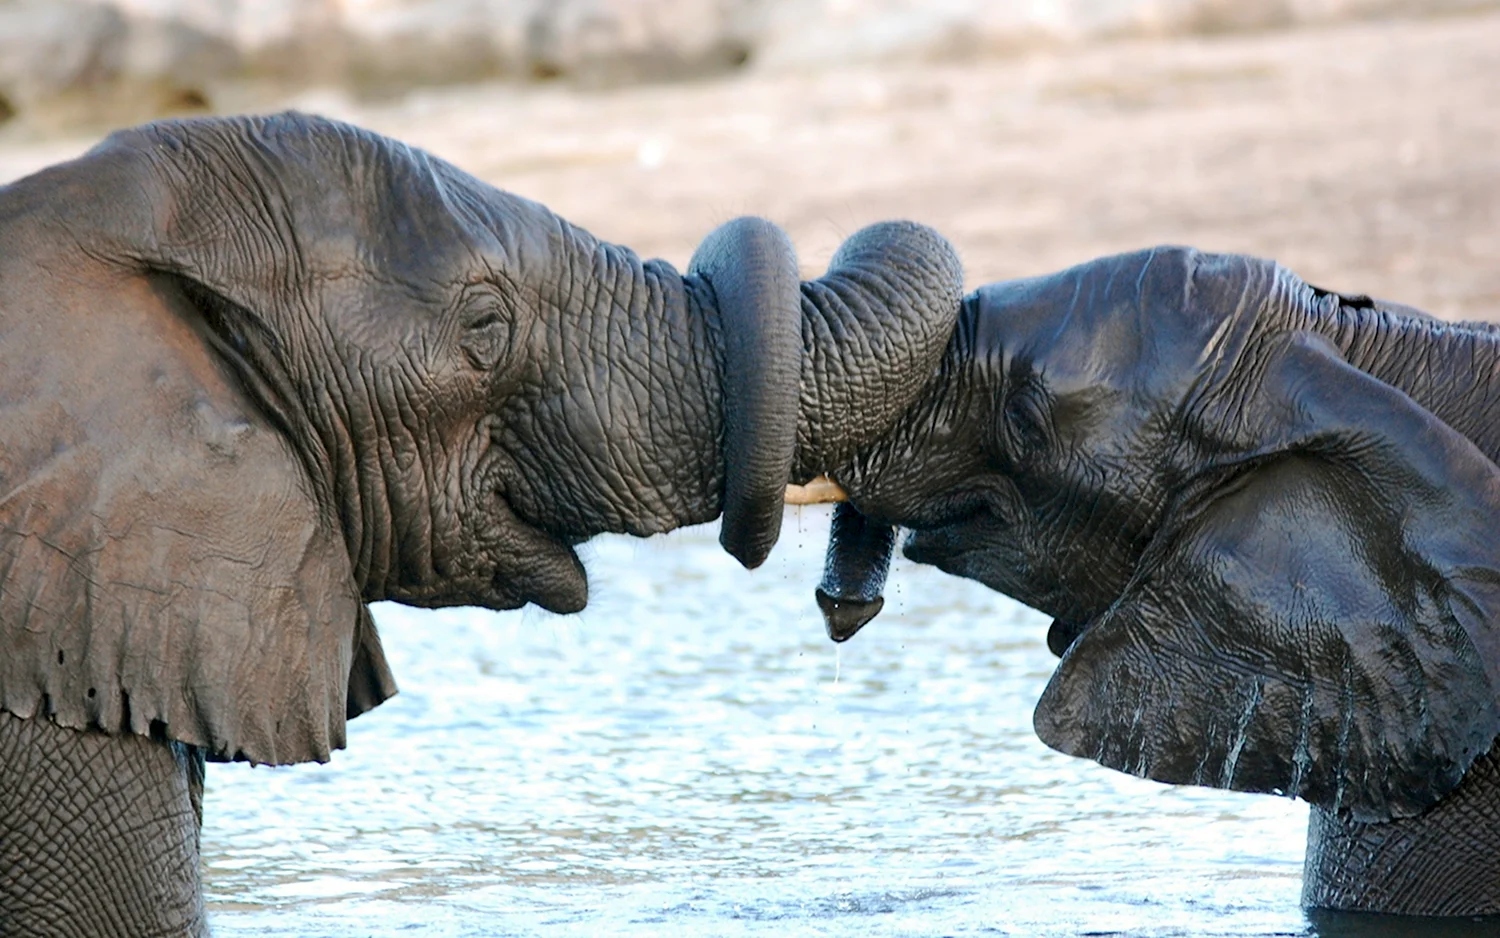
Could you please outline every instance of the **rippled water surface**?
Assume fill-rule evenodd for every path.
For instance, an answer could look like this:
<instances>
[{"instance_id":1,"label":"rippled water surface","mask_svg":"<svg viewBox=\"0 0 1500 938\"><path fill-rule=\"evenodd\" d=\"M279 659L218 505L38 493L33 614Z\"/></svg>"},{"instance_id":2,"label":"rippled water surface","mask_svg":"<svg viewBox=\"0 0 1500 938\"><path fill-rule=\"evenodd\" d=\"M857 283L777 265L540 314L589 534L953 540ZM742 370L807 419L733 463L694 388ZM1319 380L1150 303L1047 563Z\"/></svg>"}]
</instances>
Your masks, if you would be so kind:
<instances>
[{"instance_id":1,"label":"rippled water surface","mask_svg":"<svg viewBox=\"0 0 1500 938\"><path fill-rule=\"evenodd\" d=\"M1031 710L1053 666L1041 616L979 586L902 562L893 570L886 612L845 647L828 642L812 599L827 531L827 512L811 509L789 516L782 543L766 567L748 574L718 549L715 527L650 540L602 539L585 547L594 598L582 616L377 607L377 618L402 694L351 724L349 746L328 765L273 769L210 765L204 848L207 886L217 935L240 935L1070 935L1305 935L1311 929L1297 905L1307 808L1287 800L1159 786L1046 750L1032 735Z\"/></svg>"}]
</instances>

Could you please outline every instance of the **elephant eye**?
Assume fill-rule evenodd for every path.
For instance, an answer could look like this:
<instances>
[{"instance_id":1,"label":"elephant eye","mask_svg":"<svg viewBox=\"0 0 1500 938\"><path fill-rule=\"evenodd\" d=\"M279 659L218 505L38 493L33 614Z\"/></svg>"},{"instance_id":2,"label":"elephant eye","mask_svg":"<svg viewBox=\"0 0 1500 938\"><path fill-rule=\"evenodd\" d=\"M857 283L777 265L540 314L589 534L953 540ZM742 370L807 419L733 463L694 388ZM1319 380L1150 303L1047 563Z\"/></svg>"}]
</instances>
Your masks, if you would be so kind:
<instances>
[{"instance_id":1,"label":"elephant eye","mask_svg":"<svg viewBox=\"0 0 1500 938\"><path fill-rule=\"evenodd\" d=\"M1049 423L1040 390L1029 384L1016 389L1006 397L1002 417L1002 435L1007 453L1015 460L1023 461L1045 450L1049 442Z\"/></svg>"},{"instance_id":2,"label":"elephant eye","mask_svg":"<svg viewBox=\"0 0 1500 938\"><path fill-rule=\"evenodd\" d=\"M486 329L497 325L502 321L500 316L497 312L491 311L487 311L468 324L467 328L472 331L477 331Z\"/></svg>"},{"instance_id":3,"label":"elephant eye","mask_svg":"<svg viewBox=\"0 0 1500 938\"><path fill-rule=\"evenodd\" d=\"M489 291L475 291L465 298L459 344L465 356L474 368L484 371L494 370L501 361L512 343L512 318L502 304L501 298Z\"/></svg>"}]
</instances>

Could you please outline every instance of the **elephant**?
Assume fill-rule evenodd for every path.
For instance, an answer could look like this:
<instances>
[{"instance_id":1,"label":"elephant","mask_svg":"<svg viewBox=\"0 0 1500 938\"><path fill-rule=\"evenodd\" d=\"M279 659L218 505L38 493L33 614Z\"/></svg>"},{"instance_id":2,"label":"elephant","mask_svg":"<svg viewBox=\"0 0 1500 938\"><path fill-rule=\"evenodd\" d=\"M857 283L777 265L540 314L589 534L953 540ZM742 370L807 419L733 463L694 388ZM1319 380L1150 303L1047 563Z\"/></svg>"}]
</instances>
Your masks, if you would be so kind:
<instances>
[{"instance_id":1,"label":"elephant","mask_svg":"<svg viewBox=\"0 0 1500 938\"><path fill-rule=\"evenodd\" d=\"M86 154L0 188L0 926L5 935L190 935L207 933L198 866L206 762L320 763L345 744L346 722L396 693L367 604L581 610L588 582L575 545L603 531L645 536L722 516L721 544L748 568L763 561L779 536L785 487L811 447L847 453L884 433L925 387L953 328L963 275L951 247L929 228L909 223L876 224L847 239L824 277L803 283L788 237L764 219L731 219L703 240L685 273L589 235L536 203L492 187L413 147L331 119L291 113L160 122L116 132ZM859 424L829 428L810 418L852 398L874 368L884 387Z\"/></svg>"},{"instance_id":2,"label":"elephant","mask_svg":"<svg viewBox=\"0 0 1500 938\"><path fill-rule=\"evenodd\" d=\"M849 499L835 509L825 575L817 594L831 638L846 641L876 614L898 526L907 558L984 584L1052 617L1046 643L1060 660L1034 711L1034 729L1048 747L1151 780L1302 798L1312 805L1301 900L1308 909L1432 916L1500 914L1500 539L1500 336L1487 324L1449 324L1398 304L1316 288L1271 260L1173 246L1102 258L1050 275L992 283L968 294L936 377L887 435L826 469Z\"/></svg>"}]
</instances>

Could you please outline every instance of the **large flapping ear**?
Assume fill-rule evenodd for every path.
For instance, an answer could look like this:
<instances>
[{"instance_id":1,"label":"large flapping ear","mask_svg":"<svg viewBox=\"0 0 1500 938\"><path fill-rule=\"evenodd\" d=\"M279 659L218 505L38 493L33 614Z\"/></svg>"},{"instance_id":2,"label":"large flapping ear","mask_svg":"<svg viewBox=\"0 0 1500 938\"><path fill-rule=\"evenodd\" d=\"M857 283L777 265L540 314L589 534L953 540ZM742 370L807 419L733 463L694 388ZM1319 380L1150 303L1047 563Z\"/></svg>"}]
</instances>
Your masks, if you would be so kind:
<instances>
[{"instance_id":1,"label":"large flapping ear","mask_svg":"<svg viewBox=\"0 0 1500 938\"><path fill-rule=\"evenodd\" d=\"M61 726L157 736L203 747L211 758L276 764L325 759L344 743L345 720L395 693L373 624L356 588L337 521L321 510L299 461L264 411L253 404L211 345L203 318L174 278L102 268L80 255L64 280L33 264L0 293L0 628L0 708L22 717L49 718Z\"/></svg>"},{"instance_id":2,"label":"large flapping ear","mask_svg":"<svg viewBox=\"0 0 1500 938\"><path fill-rule=\"evenodd\" d=\"M1361 822L1417 815L1450 791L1500 731L1496 694L1500 641L1500 471L1476 447L1403 393L1344 363L1322 339L1297 333L1271 352L1259 389L1233 416L1263 441L1203 494L1185 497L1143 559L1124 595L1071 646L1039 702L1034 725L1043 742L1061 751L1159 781L1298 796Z\"/></svg>"},{"instance_id":3,"label":"large flapping ear","mask_svg":"<svg viewBox=\"0 0 1500 938\"><path fill-rule=\"evenodd\" d=\"M783 231L765 219L745 217L728 222L711 232L694 252L688 274L701 276L712 285L719 313L724 349L723 378L725 491L720 540L725 549L749 569L762 564L779 537L785 489L790 480L795 452L802 358L800 277L793 247Z\"/></svg>"}]
</instances>

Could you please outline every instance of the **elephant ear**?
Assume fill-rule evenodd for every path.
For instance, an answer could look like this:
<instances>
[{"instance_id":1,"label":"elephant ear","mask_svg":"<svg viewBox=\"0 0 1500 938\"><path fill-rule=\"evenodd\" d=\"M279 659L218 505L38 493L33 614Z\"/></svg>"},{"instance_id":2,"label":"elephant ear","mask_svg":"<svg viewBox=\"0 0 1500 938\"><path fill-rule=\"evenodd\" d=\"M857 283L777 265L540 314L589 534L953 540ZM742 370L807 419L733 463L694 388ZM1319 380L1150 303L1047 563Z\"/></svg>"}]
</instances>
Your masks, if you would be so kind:
<instances>
[{"instance_id":1,"label":"elephant ear","mask_svg":"<svg viewBox=\"0 0 1500 938\"><path fill-rule=\"evenodd\" d=\"M705 237L690 261L689 274L702 277L712 286L718 308L724 353L723 370L725 489L720 538L722 547L749 569L762 564L779 537L785 494L795 457L802 357L800 276L793 248L784 231L765 219L742 217L724 224Z\"/></svg>"},{"instance_id":2,"label":"elephant ear","mask_svg":"<svg viewBox=\"0 0 1500 938\"><path fill-rule=\"evenodd\" d=\"M1344 363L1323 340L1299 333L1271 353L1258 391L1242 410L1222 417L1262 441L1202 492L1184 495L1120 599L1069 648L1037 706L1037 734L1052 748L1158 781L1296 796L1360 822L1417 815L1449 792L1500 732L1496 693L1500 654L1500 471L1476 447L1403 393Z\"/></svg>"},{"instance_id":3,"label":"elephant ear","mask_svg":"<svg viewBox=\"0 0 1500 938\"><path fill-rule=\"evenodd\" d=\"M308 477L275 423L249 397L227 360L217 353L200 311L171 277L119 272L85 288L90 267L79 263L67 288L54 280L28 294L44 298L27 307L27 283L14 283L0 306L0 662L0 707L20 717L50 719L61 726L176 740L205 748L210 759L277 764L326 759L345 742L345 720L395 693L373 624L351 576L348 553L337 527L312 497Z\"/></svg>"}]
</instances>

